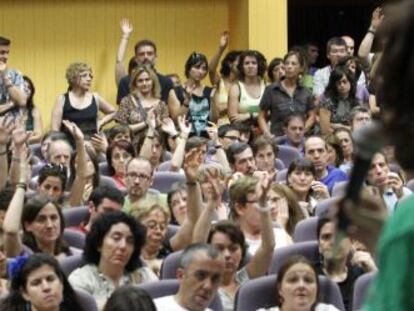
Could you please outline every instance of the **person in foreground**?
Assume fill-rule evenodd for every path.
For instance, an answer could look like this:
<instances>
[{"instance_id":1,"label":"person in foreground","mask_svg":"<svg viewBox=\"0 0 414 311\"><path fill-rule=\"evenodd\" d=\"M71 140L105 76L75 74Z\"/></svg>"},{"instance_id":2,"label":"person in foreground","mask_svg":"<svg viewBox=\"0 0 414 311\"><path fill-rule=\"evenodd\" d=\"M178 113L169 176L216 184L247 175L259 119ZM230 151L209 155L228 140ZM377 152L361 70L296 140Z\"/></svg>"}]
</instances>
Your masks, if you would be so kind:
<instances>
[{"instance_id":1,"label":"person in foreground","mask_svg":"<svg viewBox=\"0 0 414 311\"><path fill-rule=\"evenodd\" d=\"M336 307L332 305L319 302L320 290L319 280L314 266L309 260L302 256L297 256L297 255L290 258L281 268L277 276L276 285L277 306L266 309L260 309L256 311L339 311Z\"/></svg>"},{"instance_id":2,"label":"person in foreground","mask_svg":"<svg viewBox=\"0 0 414 311\"><path fill-rule=\"evenodd\" d=\"M412 268L413 256L412 250L414 231L414 197L412 195L403 201L388 222L383 227L387 214L386 210L381 213L381 204L362 197L359 205L345 204L344 213L348 216L352 223L347 232L352 237L358 238L371 250L377 250L377 261L379 270L363 310L368 311L391 311L414 310L414 301L411 287L406 285L414 283L414 272ZM382 25L386 42L378 70L378 98L384 105L384 122L386 133L395 146L395 153L398 161L408 174L414 172L413 149L407 148L407 144L414 138L414 134L411 123L414 116L412 101L414 97L414 85L413 80L405 80L412 75L412 67L414 51L412 32L414 25L414 1L410 0L396 5L384 21Z\"/></svg>"},{"instance_id":3,"label":"person in foreground","mask_svg":"<svg viewBox=\"0 0 414 311\"><path fill-rule=\"evenodd\" d=\"M87 264L84 266L73 271L69 277L69 281L73 287L82 289L93 295L99 308L103 306L114 290L124 285L129 285L158 280L154 274L148 267L144 267L140 258L141 249L145 242L145 228L131 217L121 212L108 212L99 216L92 225L91 229L86 238L83 256Z\"/></svg>"},{"instance_id":4,"label":"person in foreground","mask_svg":"<svg viewBox=\"0 0 414 311\"><path fill-rule=\"evenodd\" d=\"M144 290L132 285L129 285L118 288L111 296L108 300L103 310L104 311L157 311L154 304L152 299L148 293Z\"/></svg>"},{"instance_id":5,"label":"person in foreground","mask_svg":"<svg viewBox=\"0 0 414 311\"><path fill-rule=\"evenodd\" d=\"M0 310L17 311L28 311L32 310L41 311L69 311L71 310L86 311L81 305L78 300L75 292L68 282L57 261L52 257L43 253L34 254L29 257L24 256L18 257L9 265L9 277L11 277L11 286L9 295L0 303Z\"/></svg>"},{"instance_id":6,"label":"person in foreground","mask_svg":"<svg viewBox=\"0 0 414 311\"><path fill-rule=\"evenodd\" d=\"M154 302L158 311L179 311L186 310L193 311L212 310L207 307L214 297L219 287L224 269L224 259L216 248L210 244L193 244L185 249L180 259L179 267L177 270L176 275L179 282L179 289L176 295L167 296L155 299Z\"/></svg>"}]
</instances>

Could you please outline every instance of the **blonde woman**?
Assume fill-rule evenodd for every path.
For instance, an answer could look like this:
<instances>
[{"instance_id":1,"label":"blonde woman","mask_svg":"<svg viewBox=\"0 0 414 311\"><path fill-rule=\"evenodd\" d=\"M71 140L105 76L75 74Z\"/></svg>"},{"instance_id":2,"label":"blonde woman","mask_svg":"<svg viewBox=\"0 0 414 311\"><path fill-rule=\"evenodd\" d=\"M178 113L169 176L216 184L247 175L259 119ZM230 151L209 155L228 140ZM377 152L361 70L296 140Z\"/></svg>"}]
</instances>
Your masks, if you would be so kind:
<instances>
[{"instance_id":1,"label":"blonde woman","mask_svg":"<svg viewBox=\"0 0 414 311\"><path fill-rule=\"evenodd\" d=\"M122 99L119 109L115 116L115 120L122 124L128 125L133 134L133 145L137 147L144 138L148 128L148 114L151 112L155 114L156 118L156 127L161 126L162 121L169 117L168 107L160 99L161 88L157 77L155 73L150 67L144 66L139 66L132 74L130 87L131 93Z\"/></svg>"},{"instance_id":2,"label":"blonde woman","mask_svg":"<svg viewBox=\"0 0 414 311\"><path fill-rule=\"evenodd\" d=\"M61 120L67 120L76 124L84 134L86 140L97 134L102 126L112 120L115 111L111 104L104 99L97 93L92 93L91 88L93 77L91 67L85 63L77 62L69 65L66 71L66 78L69 85L68 90L65 94L59 96L52 110L52 130L57 131L66 131ZM99 119L99 111L106 115L101 119Z\"/></svg>"}]
</instances>

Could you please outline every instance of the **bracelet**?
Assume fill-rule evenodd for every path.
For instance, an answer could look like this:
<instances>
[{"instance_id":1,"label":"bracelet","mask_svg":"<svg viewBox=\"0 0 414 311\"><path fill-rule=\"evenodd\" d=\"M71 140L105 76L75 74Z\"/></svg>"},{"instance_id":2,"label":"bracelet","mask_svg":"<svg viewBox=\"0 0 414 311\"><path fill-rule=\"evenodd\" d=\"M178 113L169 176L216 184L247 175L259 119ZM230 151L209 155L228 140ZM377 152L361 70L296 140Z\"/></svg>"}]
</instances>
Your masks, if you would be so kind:
<instances>
[{"instance_id":1,"label":"bracelet","mask_svg":"<svg viewBox=\"0 0 414 311\"><path fill-rule=\"evenodd\" d=\"M26 183L22 182L19 182L16 184L16 188L21 188L25 190L27 189L27 187Z\"/></svg>"},{"instance_id":2,"label":"bracelet","mask_svg":"<svg viewBox=\"0 0 414 311\"><path fill-rule=\"evenodd\" d=\"M197 182L186 182L186 185L189 186L196 186L197 184Z\"/></svg>"},{"instance_id":3,"label":"bracelet","mask_svg":"<svg viewBox=\"0 0 414 311\"><path fill-rule=\"evenodd\" d=\"M5 149L5 151L0 152L0 156L6 155L7 153L7 149Z\"/></svg>"},{"instance_id":4,"label":"bracelet","mask_svg":"<svg viewBox=\"0 0 414 311\"><path fill-rule=\"evenodd\" d=\"M189 104L187 103L188 104L183 103L182 105L187 108L189 108Z\"/></svg>"},{"instance_id":5,"label":"bracelet","mask_svg":"<svg viewBox=\"0 0 414 311\"><path fill-rule=\"evenodd\" d=\"M367 33L372 33L370 34L375 35L375 31L371 30L368 30Z\"/></svg>"},{"instance_id":6,"label":"bracelet","mask_svg":"<svg viewBox=\"0 0 414 311\"><path fill-rule=\"evenodd\" d=\"M146 138L151 139L155 138L153 137L155 136L146 136Z\"/></svg>"},{"instance_id":7,"label":"bracelet","mask_svg":"<svg viewBox=\"0 0 414 311\"><path fill-rule=\"evenodd\" d=\"M170 136L170 138L175 140L179 135L177 134Z\"/></svg>"}]
</instances>

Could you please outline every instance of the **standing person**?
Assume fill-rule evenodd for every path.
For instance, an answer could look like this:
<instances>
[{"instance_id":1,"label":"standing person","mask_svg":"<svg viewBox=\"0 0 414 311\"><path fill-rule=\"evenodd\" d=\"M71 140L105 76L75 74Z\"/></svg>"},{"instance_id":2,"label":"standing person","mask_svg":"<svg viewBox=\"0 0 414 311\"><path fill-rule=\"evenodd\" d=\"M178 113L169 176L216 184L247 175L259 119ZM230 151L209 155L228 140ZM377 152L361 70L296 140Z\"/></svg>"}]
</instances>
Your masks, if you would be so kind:
<instances>
[{"instance_id":1,"label":"standing person","mask_svg":"<svg viewBox=\"0 0 414 311\"><path fill-rule=\"evenodd\" d=\"M304 50L305 48L309 68L308 73L313 76L318 69L315 65L316 65L318 57L319 57L319 48L318 43L312 41L308 41L304 46Z\"/></svg>"},{"instance_id":2,"label":"standing person","mask_svg":"<svg viewBox=\"0 0 414 311\"><path fill-rule=\"evenodd\" d=\"M237 66L239 73L239 78L237 82L231 86L229 93L228 107L229 117L231 122L244 122L251 126L257 126L257 119L259 111L259 104L265 89L264 75L266 71L266 59L260 52L253 50L248 50L243 52L239 57L239 61Z\"/></svg>"},{"instance_id":3,"label":"standing person","mask_svg":"<svg viewBox=\"0 0 414 311\"><path fill-rule=\"evenodd\" d=\"M161 90L158 78L154 71L148 66L140 66L133 71L131 78L130 93L122 99L118 110L114 118L119 123L127 125L133 134L132 142L136 150L137 146L141 145L145 137L148 127L149 113L155 114L156 118L156 126L160 127L163 120L169 117L168 108L165 103L160 100L160 94Z\"/></svg>"},{"instance_id":4,"label":"standing person","mask_svg":"<svg viewBox=\"0 0 414 311\"><path fill-rule=\"evenodd\" d=\"M284 58L285 77L281 82L273 84L267 87L260 102L260 110L258 120L260 128L264 135L269 136L279 136L283 135L283 129L284 121L291 113L301 113L306 117L305 128L305 133L312 127L315 121L315 108L311 92L299 83L300 76L303 72L305 65L305 60L301 52L295 51L290 51ZM268 123L269 118L271 125L269 130Z\"/></svg>"},{"instance_id":5,"label":"standing person","mask_svg":"<svg viewBox=\"0 0 414 311\"><path fill-rule=\"evenodd\" d=\"M174 120L180 115L185 114L185 107L180 107L180 102L178 99L171 79L157 72L155 67L157 56L157 48L154 42L144 38L136 43L134 49L135 54L134 59L137 65L148 65L156 72L161 88L161 100L168 105L170 117ZM130 35L133 30L133 25L126 19L122 19L121 24L122 36L117 56L116 77L116 82L123 73L123 77L119 80L117 96L117 103L120 104L121 100L130 93L130 83L131 77L129 73L128 76L124 70L119 70L123 61L123 57L127 48Z\"/></svg>"},{"instance_id":6,"label":"standing person","mask_svg":"<svg viewBox=\"0 0 414 311\"><path fill-rule=\"evenodd\" d=\"M314 75L314 82L313 93L317 99L322 95L325 90L326 86L328 85L329 79L331 72L335 67L341 59L347 55L346 42L342 38L338 37L334 37L329 39L327 43L326 56L330 63L326 66L316 71Z\"/></svg>"},{"instance_id":7,"label":"standing person","mask_svg":"<svg viewBox=\"0 0 414 311\"><path fill-rule=\"evenodd\" d=\"M211 59L209 70L209 76L211 84L215 86L217 90L214 95L213 102L214 107L213 114L213 119L217 121L218 126L230 123L228 115L228 97L231 85L237 81L238 75L238 71L237 67L238 61L241 51L237 51L233 50L228 52L224 57L221 63L220 73L217 72L217 67L220 59L228 45L230 37L229 33L226 31L221 34L218 50Z\"/></svg>"},{"instance_id":8,"label":"standing person","mask_svg":"<svg viewBox=\"0 0 414 311\"><path fill-rule=\"evenodd\" d=\"M26 97L24 93L23 78L21 74L17 71L13 69L9 69L7 65L8 59L9 57L11 41L9 39L0 36L0 115L8 111L16 106L19 107L26 107Z\"/></svg>"},{"instance_id":9,"label":"standing person","mask_svg":"<svg viewBox=\"0 0 414 311\"><path fill-rule=\"evenodd\" d=\"M332 133L335 129L344 128L350 130L350 113L353 108L359 105L359 103L356 97L356 85L354 76L347 68L338 66L332 71L329 79L329 83L324 94L320 97L321 106L319 114L321 130L323 134Z\"/></svg>"},{"instance_id":10,"label":"standing person","mask_svg":"<svg viewBox=\"0 0 414 311\"><path fill-rule=\"evenodd\" d=\"M186 61L185 68L185 75L187 79L184 84L186 94L184 102L184 106L188 108L188 119L192 126L190 135L208 137L207 131L208 123L211 119L212 113L212 97L214 94L212 88L202 84L202 80L206 77L208 69L208 62L206 56L197 52L193 52Z\"/></svg>"},{"instance_id":11,"label":"standing person","mask_svg":"<svg viewBox=\"0 0 414 311\"><path fill-rule=\"evenodd\" d=\"M69 85L68 91L64 94L59 96L52 110L52 130L57 131L64 131L63 120L68 120L76 124L84 134L87 140L94 136L93 135L98 133L101 127L112 119L115 111L113 107L104 99L99 94L91 92L91 85L93 78L91 67L85 63L78 62L70 64L66 71L66 78ZM105 114L105 118L99 119L99 111Z\"/></svg>"},{"instance_id":12,"label":"standing person","mask_svg":"<svg viewBox=\"0 0 414 311\"><path fill-rule=\"evenodd\" d=\"M284 63L282 58L276 58L272 59L268 66L267 71L267 75L270 83L274 83L279 82L285 77L285 72Z\"/></svg>"}]
</instances>

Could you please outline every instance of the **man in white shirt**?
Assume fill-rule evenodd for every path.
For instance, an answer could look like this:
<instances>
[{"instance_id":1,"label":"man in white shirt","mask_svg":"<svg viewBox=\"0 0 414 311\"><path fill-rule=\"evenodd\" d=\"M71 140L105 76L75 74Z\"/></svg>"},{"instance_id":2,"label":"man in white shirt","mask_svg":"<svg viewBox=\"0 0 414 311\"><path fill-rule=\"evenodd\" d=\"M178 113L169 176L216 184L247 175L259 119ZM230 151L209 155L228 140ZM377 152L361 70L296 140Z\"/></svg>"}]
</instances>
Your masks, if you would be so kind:
<instances>
[{"instance_id":1,"label":"man in white shirt","mask_svg":"<svg viewBox=\"0 0 414 311\"><path fill-rule=\"evenodd\" d=\"M180 284L177 294L163 297L155 299L154 302L158 311L210 311L211 309L207 308L217 292L218 288L220 284L225 265L224 260L220 253L213 245L203 244L193 244L185 249L180 259L180 263L176 273Z\"/></svg>"}]
</instances>

